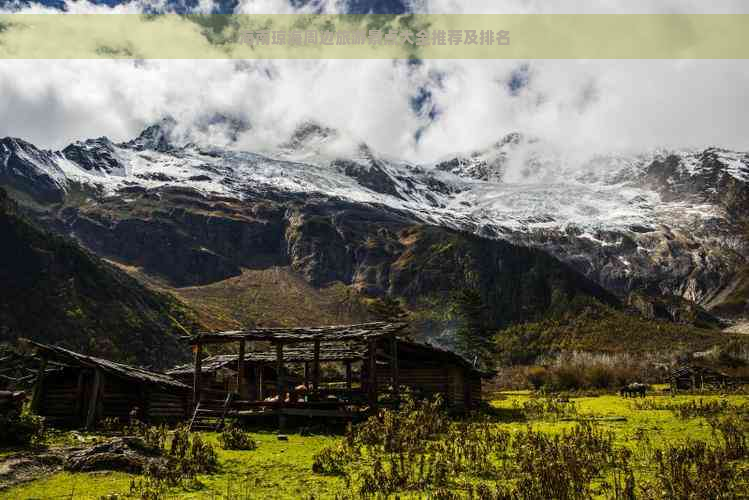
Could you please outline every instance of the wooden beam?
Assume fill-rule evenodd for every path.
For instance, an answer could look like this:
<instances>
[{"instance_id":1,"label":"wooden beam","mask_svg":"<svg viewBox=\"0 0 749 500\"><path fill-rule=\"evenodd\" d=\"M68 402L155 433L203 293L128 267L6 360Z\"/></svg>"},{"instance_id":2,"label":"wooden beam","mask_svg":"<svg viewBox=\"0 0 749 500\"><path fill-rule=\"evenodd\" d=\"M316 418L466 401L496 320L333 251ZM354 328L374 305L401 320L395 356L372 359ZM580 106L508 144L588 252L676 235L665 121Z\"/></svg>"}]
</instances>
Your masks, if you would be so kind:
<instances>
[{"instance_id":1,"label":"wooden beam","mask_svg":"<svg viewBox=\"0 0 749 500\"><path fill-rule=\"evenodd\" d=\"M376 342L373 338L368 341L368 358L369 364L368 369L369 373L368 390L368 400L371 411L377 411L378 395L376 364L376 353L377 347Z\"/></svg>"},{"instance_id":2,"label":"wooden beam","mask_svg":"<svg viewBox=\"0 0 749 500\"><path fill-rule=\"evenodd\" d=\"M391 369L391 373L393 388L393 394L396 400L399 401L400 395L399 369L398 352L398 340L394 336L391 340L391 354L390 359Z\"/></svg>"},{"instance_id":3,"label":"wooden beam","mask_svg":"<svg viewBox=\"0 0 749 500\"><path fill-rule=\"evenodd\" d=\"M244 369L245 347L245 341L243 340L239 342L239 349L237 367L237 392L240 396L240 398L244 398Z\"/></svg>"},{"instance_id":4,"label":"wooden beam","mask_svg":"<svg viewBox=\"0 0 749 500\"><path fill-rule=\"evenodd\" d=\"M276 363L277 375L278 413L278 418L279 432L283 432L285 427L285 416L282 411L284 402L284 392L285 385L283 369L284 369L283 354L283 344L279 342L280 343L276 343Z\"/></svg>"},{"instance_id":5,"label":"wooden beam","mask_svg":"<svg viewBox=\"0 0 749 500\"><path fill-rule=\"evenodd\" d=\"M89 399L88 412L86 420L86 429L91 429L93 426L96 420L100 392L102 381L102 371L98 368L94 370L94 378L92 386L91 394Z\"/></svg>"},{"instance_id":6,"label":"wooden beam","mask_svg":"<svg viewBox=\"0 0 749 500\"><path fill-rule=\"evenodd\" d=\"M199 403L201 391L202 362L203 347L201 343L197 343L194 347L194 373L193 396L193 406L195 406Z\"/></svg>"},{"instance_id":7,"label":"wooden beam","mask_svg":"<svg viewBox=\"0 0 749 500\"><path fill-rule=\"evenodd\" d=\"M346 384L347 390L351 391L352 387L352 369L351 362L349 361L345 363L346 369Z\"/></svg>"},{"instance_id":8,"label":"wooden beam","mask_svg":"<svg viewBox=\"0 0 749 500\"><path fill-rule=\"evenodd\" d=\"M264 366L261 365L256 368L257 399L261 402L264 398L264 390L263 385L264 383L263 378L263 374Z\"/></svg>"},{"instance_id":9,"label":"wooden beam","mask_svg":"<svg viewBox=\"0 0 749 500\"><path fill-rule=\"evenodd\" d=\"M76 396L75 409L76 407L76 414L78 418L80 423L84 423L83 420L84 384L84 378L86 373L86 369L80 369L78 375L77 381Z\"/></svg>"},{"instance_id":10,"label":"wooden beam","mask_svg":"<svg viewBox=\"0 0 749 500\"><path fill-rule=\"evenodd\" d=\"M32 397L31 408L30 408L32 413L38 413L40 406L43 391L44 387L44 377L47 363L47 359L43 356L40 360L40 365L38 371L36 382L34 388Z\"/></svg>"},{"instance_id":11,"label":"wooden beam","mask_svg":"<svg viewBox=\"0 0 749 500\"><path fill-rule=\"evenodd\" d=\"M314 344L314 348L313 371L313 390L318 392L320 380L320 341L315 339Z\"/></svg>"},{"instance_id":12,"label":"wooden beam","mask_svg":"<svg viewBox=\"0 0 749 500\"><path fill-rule=\"evenodd\" d=\"M309 362L305 361L304 364L304 384L308 391L309 390L310 382L310 376L309 378L310 372L309 374L310 370Z\"/></svg>"}]
</instances>

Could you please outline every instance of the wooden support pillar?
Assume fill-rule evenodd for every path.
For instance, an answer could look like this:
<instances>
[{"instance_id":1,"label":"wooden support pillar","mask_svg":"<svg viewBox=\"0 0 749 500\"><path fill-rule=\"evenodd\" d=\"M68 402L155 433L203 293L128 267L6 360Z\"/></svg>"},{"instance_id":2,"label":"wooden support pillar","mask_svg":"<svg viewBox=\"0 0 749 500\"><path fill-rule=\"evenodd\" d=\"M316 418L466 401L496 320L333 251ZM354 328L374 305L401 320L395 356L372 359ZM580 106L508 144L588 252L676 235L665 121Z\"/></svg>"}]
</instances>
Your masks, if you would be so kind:
<instances>
[{"instance_id":1,"label":"wooden support pillar","mask_svg":"<svg viewBox=\"0 0 749 500\"><path fill-rule=\"evenodd\" d=\"M309 362L305 361L304 364L304 384L306 389L309 390L310 384L310 369Z\"/></svg>"},{"instance_id":2,"label":"wooden support pillar","mask_svg":"<svg viewBox=\"0 0 749 500\"><path fill-rule=\"evenodd\" d=\"M320 376L320 341L315 339L314 344L314 349L313 372L313 389L315 392L319 390Z\"/></svg>"},{"instance_id":3,"label":"wooden support pillar","mask_svg":"<svg viewBox=\"0 0 749 500\"><path fill-rule=\"evenodd\" d=\"M94 370L94 378L91 393L89 400L88 411L86 421L86 429L91 429L95 423L99 404L99 398L101 390L102 380L102 371L98 368Z\"/></svg>"},{"instance_id":4,"label":"wooden support pillar","mask_svg":"<svg viewBox=\"0 0 749 500\"><path fill-rule=\"evenodd\" d=\"M391 357L390 361L391 365L391 374L393 389L393 394L394 398L398 403L400 395L399 369L398 354L398 342L397 338L393 337L391 341Z\"/></svg>"},{"instance_id":5,"label":"wooden support pillar","mask_svg":"<svg viewBox=\"0 0 749 500\"><path fill-rule=\"evenodd\" d=\"M47 359L43 357L40 360L40 365L37 374L36 381L34 386L31 404L30 408L32 413L38 413L41 403L42 396L44 388L44 382L45 372L47 364Z\"/></svg>"},{"instance_id":6,"label":"wooden support pillar","mask_svg":"<svg viewBox=\"0 0 749 500\"><path fill-rule=\"evenodd\" d=\"M239 343L239 349L237 367L237 392L242 400L245 394L244 393L244 369L245 347L245 341L241 340Z\"/></svg>"},{"instance_id":7,"label":"wooden support pillar","mask_svg":"<svg viewBox=\"0 0 749 500\"><path fill-rule=\"evenodd\" d=\"M279 432L283 432L285 427L285 416L283 412L285 385L283 351L283 344L279 342L276 345L276 355L277 383L278 405L277 407L278 415Z\"/></svg>"},{"instance_id":8,"label":"wooden support pillar","mask_svg":"<svg viewBox=\"0 0 749 500\"><path fill-rule=\"evenodd\" d=\"M40 364L37 375L32 397L31 408L30 408L32 413L38 413L40 406L43 392L44 380L45 372L47 364L47 359L43 357L40 360Z\"/></svg>"},{"instance_id":9,"label":"wooden support pillar","mask_svg":"<svg viewBox=\"0 0 749 500\"><path fill-rule=\"evenodd\" d=\"M373 338L368 341L368 372L369 377L368 386L368 400L371 411L376 411L378 404L377 370L376 365L376 353L377 347L376 342Z\"/></svg>"},{"instance_id":10,"label":"wooden support pillar","mask_svg":"<svg viewBox=\"0 0 749 500\"><path fill-rule=\"evenodd\" d=\"M193 397L193 406L196 406L200 400L201 388L202 366L202 344L198 343L193 346L194 352L194 374Z\"/></svg>"},{"instance_id":11,"label":"wooden support pillar","mask_svg":"<svg viewBox=\"0 0 749 500\"><path fill-rule=\"evenodd\" d=\"M258 365L255 369L256 393L256 399L261 402L264 398L263 381L263 371L264 365Z\"/></svg>"},{"instance_id":12,"label":"wooden support pillar","mask_svg":"<svg viewBox=\"0 0 749 500\"><path fill-rule=\"evenodd\" d=\"M352 387L352 369L351 362L347 361L345 367L346 365L346 386L348 391L351 391Z\"/></svg>"},{"instance_id":13,"label":"wooden support pillar","mask_svg":"<svg viewBox=\"0 0 749 500\"><path fill-rule=\"evenodd\" d=\"M86 369L80 369L78 374L76 392L76 401L75 406L76 410L76 414L81 424L85 423L83 420L83 403L85 395L84 394L84 380L86 373Z\"/></svg>"}]
</instances>

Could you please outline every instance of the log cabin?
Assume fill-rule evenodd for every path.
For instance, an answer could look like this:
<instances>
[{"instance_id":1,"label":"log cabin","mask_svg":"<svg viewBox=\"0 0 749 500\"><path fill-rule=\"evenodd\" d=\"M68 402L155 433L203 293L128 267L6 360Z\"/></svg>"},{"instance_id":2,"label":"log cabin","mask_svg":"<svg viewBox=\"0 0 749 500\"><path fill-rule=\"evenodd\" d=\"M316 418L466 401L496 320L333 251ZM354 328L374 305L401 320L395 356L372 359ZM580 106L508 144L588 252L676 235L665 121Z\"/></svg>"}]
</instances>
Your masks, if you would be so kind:
<instances>
[{"instance_id":1,"label":"log cabin","mask_svg":"<svg viewBox=\"0 0 749 500\"><path fill-rule=\"evenodd\" d=\"M494 374L481 369L457 354L434 346L415 342L396 335L407 326L402 323L376 322L354 325L282 328L257 328L241 331L202 333L190 338L195 356L193 368L193 402L196 408L194 418L198 418L206 386L215 387L214 375L218 370L227 369L236 376L236 391L241 397L235 403L236 408L249 408L251 413L271 412L277 414L282 429L285 416L351 417L355 413L376 411L379 406L398 405L402 390L406 389L423 398L441 394L450 410L461 411L475 409L481 401L481 380ZM308 389L303 400L282 397L271 403L265 402L257 388L266 386L260 378L267 372L257 366L275 366L277 394L285 395L289 386L285 380L288 364L304 363L305 385ZM320 365L324 362L337 362L345 365L345 387L333 394L320 385ZM209 372L203 377L203 349L206 344L238 344L238 354L204 359ZM247 351L247 342L261 342L270 347L260 351ZM180 376L186 376L185 367L180 367ZM358 380L354 381L353 372L358 373ZM230 391L230 384L223 387Z\"/></svg>"},{"instance_id":2,"label":"log cabin","mask_svg":"<svg viewBox=\"0 0 749 500\"><path fill-rule=\"evenodd\" d=\"M62 348L22 339L40 361L40 367L32 395L31 411L45 417L54 424L75 427L93 428L103 418L116 418L123 422L130 418L133 411L139 420L150 422L177 421L187 418L190 395L190 387L165 374L81 354ZM62 367L52 376L46 376L45 366L50 362L54 362Z\"/></svg>"}]
</instances>

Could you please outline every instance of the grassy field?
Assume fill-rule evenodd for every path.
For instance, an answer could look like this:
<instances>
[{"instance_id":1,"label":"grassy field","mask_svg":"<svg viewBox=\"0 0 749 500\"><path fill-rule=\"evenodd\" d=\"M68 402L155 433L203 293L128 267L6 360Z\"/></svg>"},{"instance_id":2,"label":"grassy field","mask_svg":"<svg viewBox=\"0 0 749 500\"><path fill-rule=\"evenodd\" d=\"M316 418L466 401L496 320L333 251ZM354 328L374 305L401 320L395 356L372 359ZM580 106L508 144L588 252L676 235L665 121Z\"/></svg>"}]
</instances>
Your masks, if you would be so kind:
<instances>
[{"instance_id":1,"label":"grassy field","mask_svg":"<svg viewBox=\"0 0 749 500\"><path fill-rule=\"evenodd\" d=\"M457 429L457 433L483 433L488 429L497 433L486 439L495 441L505 435L518 436L531 430L552 436L573 432L581 423L590 422L594 433L611 437L614 450L630 450L628 464L637 485L637 498L663 498L654 482L657 470L653 458L655 451L679 446L691 441L703 441L714 447L723 443L708 419L729 414L745 415L749 404L749 395L655 395L642 399L627 399L614 395L562 398L542 398L526 392L503 392L495 395L490 404L492 409L482 422ZM288 441L279 441L272 432L250 432L259 445L256 450L230 451L219 448L216 433L203 434L205 438L216 446L218 453L218 469L213 475L198 475L197 480L169 490L169 497L193 499L214 498L288 499L309 498L358 498L368 488L381 488L382 484L366 486L368 482L395 481L391 472L396 465L388 456L404 456L404 450L387 453L389 444L383 440L382 455L377 455L378 442L393 429L392 421L362 429L357 439L367 451L335 455L347 445L342 436L302 436L291 432ZM120 495L112 498L129 498L130 481L136 477L122 473L99 472L95 473L58 473L0 492L1 498L100 498L107 495ZM483 497L475 487L481 483L493 485L497 481L494 472L480 471L464 464L440 481L441 486L432 488L427 479L420 488L405 480L404 490L394 486L379 491L380 498L395 498L394 488L400 498L462 498L478 494L475 498ZM610 489L615 469L603 467L592 479L589 493L592 498L616 498ZM324 450L333 450L331 463L337 463L345 475L332 473L315 473L312 469L315 456ZM435 427L443 424L420 420L434 418L426 413L413 413L417 418L404 417L396 426L406 430ZM435 439L441 446L423 448L418 453L439 457L441 453L453 453L449 437L439 436ZM747 457L731 460L732 473L745 471L749 465ZM521 460L520 456L507 460L503 470ZM378 456L382 458L384 472L377 472ZM496 456L486 452L497 463Z\"/></svg>"}]
</instances>

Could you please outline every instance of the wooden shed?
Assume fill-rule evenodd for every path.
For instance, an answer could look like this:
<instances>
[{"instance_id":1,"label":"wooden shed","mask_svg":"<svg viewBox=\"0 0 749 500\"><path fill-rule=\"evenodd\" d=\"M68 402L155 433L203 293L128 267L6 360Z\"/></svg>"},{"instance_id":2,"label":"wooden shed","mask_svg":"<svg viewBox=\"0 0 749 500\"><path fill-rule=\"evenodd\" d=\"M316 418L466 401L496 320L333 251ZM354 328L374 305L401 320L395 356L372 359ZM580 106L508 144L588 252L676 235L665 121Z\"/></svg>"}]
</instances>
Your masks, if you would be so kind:
<instances>
[{"instance_id":1,"label":"wooden shed","mask_svg":"<svg viewBox=\"0 0 749 500\"><path fill-rule=\"evenodd\" d=\"M722 388L739 382L727 374L713 368L692 364L679 366L673 369L670 376L672 391L679 390L698 390Z\"/></svg>"},{"instance_id":2,"label":"wooden shed","mask_svg":"<svg viewBox=\"0 0 749 500\"><path fill-rule=\"evenodd\" d=\"M407 326L402 323L373 323L317 327L259 328L240 331L205 333L191 337L195 355L193 370L193 400L196 406L195 417L200 416L201 404L208 396L204 394L203 345L238 343L238 354L227 357L212 357L204 359L212 371L216 365L228 366L237 373L236 392L243 397L234 400L235 407L278 414L281 427L284 415L315 416L349 416L362 411L375 411L379 406L398 405L402 389L407 388L417 395L427 397L441 393L450 409L467 410L477 407L481 399L481 379L494 375L479 369L457 354L443 349L401 338L396 334ZM277 375L275 393L284 396L288 386L285 379L287 364L304 362L305 384L308 388L303 399L287 396L271 402L261 400L263 394L252 388L264 387L264 383L257 376L256 366L274 366ZM345 366L345 384L343 389L329 390L320 384L320 366L321 362L339 362ZM246 342L264 342L269 347L262 351L248 352ZM205 413L219 410L205 407ZM353 380L353 372L359 373L358 380ZM208 384L212 376L209 371Z\"/></svg>"},{"instance_id":3,"label":"wooden shed","mask_svg":"<svg viewBox=\"0 0 749 500\"><path fill-rule=\"evenodd\" d=\"M278 384L276 353L271 345L263 345L254 350L245 349L240 369L239 354L225 354L209 356L201 361L201 399L210 398L224 399L229 393L235 393L239 399L261 400L277 394ZM312 376L312 364L314 360L314 349L312 345L304 346L289 346L284 351L285 364L283 374L284 389L288 391L302 383L309 384ZM365 351L354 345L335 343L320 343L319 362L340 362L348 365L361 359ZM193 385L195 374L194 364L185 364L166 371L167 374L186 384ZM303 365L303 377L287 369L292 364Z\"/></svg>"},{"instance_id":4,"label":"wooden shed","mask_svg":"<svg viewBox=\"0 0 749 500\"><path fill-rule=\"evenodd\" d=\"M137 418L146 421L173 421L185 419L188 413L190 387L165 374L81 354L59 347L24 340L34 351L41 362L32 397L32 411L47 418L55 423L92 428L102 418L117 418L124 422L130 418L132 410L136 409ZM63 366L53 376L45 376L45 365L51 361Z\"/></svg>"}]
</instances>

